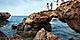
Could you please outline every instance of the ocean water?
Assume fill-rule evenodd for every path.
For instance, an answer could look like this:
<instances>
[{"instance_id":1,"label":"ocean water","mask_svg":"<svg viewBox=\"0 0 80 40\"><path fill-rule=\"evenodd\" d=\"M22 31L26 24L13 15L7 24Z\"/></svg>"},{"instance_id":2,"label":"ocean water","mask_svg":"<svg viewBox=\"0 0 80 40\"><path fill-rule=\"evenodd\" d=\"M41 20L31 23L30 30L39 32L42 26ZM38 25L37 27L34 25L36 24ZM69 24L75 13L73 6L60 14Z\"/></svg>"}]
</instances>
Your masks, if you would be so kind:
<instances>
[{"instance_id":1,"label":"ocean water","mask_svg":"<svg viewBox=\"0 0 80 40\"><path fill-rule=\"evenodd\" d=\"M6 36L7 34L7 38L8 37L15 34L16 32L16 30L12 30L12 27L10 27L14 24L18 24L22 22L23 18L27 17L25 16L12 16L8 19L9 21L4 27L0 28L0 31L4 33Z\"/></svg>"},{"instance_id":2,"label":"ocean water","mask_svg":"<svg viewBox=\"0 0 80 40\"><path fill-rule=\"evenodd\" d=\"M56 35L60 38L62 39L60 40L69 40L70 37L73 37L74 39L75 40L79 40L79 36L78 35L80 34L77 33L68 26L67 23L65 23L58 20L60 19L54 18L53 18L50 23L51 23L52 27L52 33Z\"/></svg>"},{"instance_id":3,"label":"ocean water","mask_svg":"<svg viewBox=\"0 0 80 40\"><path fill-rule=\"evenodd\" d=\"M23 18L27 17L25 16L12 16L8 19L10 22L17 23L18 24L22 22Z\"/></svg>"},{"instance_id":4,"label":"ocean water","mask_svg":"<svg viewBox=\"0 0 80 40\"><path fill-rule=\"evenodd\" d=\"M74 40L79 40L78 35L78 33L77 33L73 30L65 23L60 21L56 18L53 18L50 23L51 23L52 29L52 33L56 35L60 38L62 39L60 40L67 40L71 37L70 36L74 37ZM7 35L8 37L15 34L16 32L16 30L12 30L11 28L12 24L16 23L17 24L21 23L24 17L25 18L27 16L12 16L8 19L9 21L9 23L0 29L0 31L1 31Z\"/></svg>"}]
</instances>

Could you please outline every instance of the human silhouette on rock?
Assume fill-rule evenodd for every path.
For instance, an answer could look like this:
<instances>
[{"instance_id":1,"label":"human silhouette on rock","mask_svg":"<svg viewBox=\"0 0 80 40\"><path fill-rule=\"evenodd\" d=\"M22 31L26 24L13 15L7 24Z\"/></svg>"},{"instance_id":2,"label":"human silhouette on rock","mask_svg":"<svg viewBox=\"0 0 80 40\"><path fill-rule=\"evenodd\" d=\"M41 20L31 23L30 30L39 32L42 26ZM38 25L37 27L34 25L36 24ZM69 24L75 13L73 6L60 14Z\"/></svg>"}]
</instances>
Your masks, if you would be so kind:
<instances>
[{"instance_id":1,"label":"human silhouette on rock","mask_svg":"<svg viewBox=\"0 0 80 40\"><path fill-rule=\"evenodd\" d=\"M48 10L52 10L53 5L52 1L50 5L49 4L48 2L47 4L47 8Z\"/></svg>"}]
</instances>

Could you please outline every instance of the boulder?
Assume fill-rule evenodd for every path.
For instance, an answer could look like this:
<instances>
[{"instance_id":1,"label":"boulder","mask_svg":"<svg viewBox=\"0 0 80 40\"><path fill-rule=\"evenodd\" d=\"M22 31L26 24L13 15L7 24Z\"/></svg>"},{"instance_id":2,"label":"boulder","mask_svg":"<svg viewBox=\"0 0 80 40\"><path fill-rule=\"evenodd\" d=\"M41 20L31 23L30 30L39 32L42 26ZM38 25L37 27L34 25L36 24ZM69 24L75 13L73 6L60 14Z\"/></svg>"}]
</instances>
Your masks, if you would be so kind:
<instances>
[{"instance_id":1,"label":"boulder","mask_svg":"<svg viewBox=\"0 0 80 40\"><path fill-rule=\"evenodd\" d=\"M5 21L7 19L11 16L10 13L6 12L0 12L0 21Z\"/></svg>"},{"instance_id":2,"label":"boulder","mask_svg":"<svg viewBox=\"0 0 80 40\"><path fill-rule=\"evenodd\" d=\"M32 40L61 40L59 38L50 32L46 31L43 27L42 29L38 31L34 39Z\"/></svg>"},{"instance_id":3,"label":"boulder","mask_svg":"<svg viewBox=\"0 0 80 40\"><path fill-rule=\"evenodd\" d=\"M10 13L6 12L0 12L0 27L2 27L8 23L6 22L9 22L7 19L11 16Z\"/></svg>"}]
</instances>

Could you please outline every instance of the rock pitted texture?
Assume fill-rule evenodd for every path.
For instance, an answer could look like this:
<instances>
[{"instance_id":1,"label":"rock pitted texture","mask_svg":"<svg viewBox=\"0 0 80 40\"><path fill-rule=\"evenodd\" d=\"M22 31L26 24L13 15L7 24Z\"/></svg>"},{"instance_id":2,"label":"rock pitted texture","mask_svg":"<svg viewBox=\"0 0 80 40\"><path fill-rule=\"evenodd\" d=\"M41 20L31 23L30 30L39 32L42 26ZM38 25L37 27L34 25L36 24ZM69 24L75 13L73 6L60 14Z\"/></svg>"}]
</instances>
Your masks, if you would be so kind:
<instances>
[{"instance_id":1,"label":"rock pitted texture","mask_svg":"<svg viewBox=\"0 0 80 40\"><path fill-rule=\"evenodd\" d=\"M53 17L52 14L53 16L53 10L49 10L47 11L43 11L36 13L34 13L23 19L22 23L21 23L18 25L19 27L17 31L17 35L18 34L25 38L32 38L33 39L38 31L42 29L43 27L46 31L51 32L51 24L49 23Z\"/></svg>"},{"instance_id":2,"label":"rock pitted texture","mask_svg":"<svg viewBox=\"0 0 80 40\"><path fill-rule=\"evenodd\" d=\"M6 20L11 16L10 13L6 12L0 12L0 21L5 21Z\"/></svg>"},{"instance_id":3,"label":"rock pitted texture","mask_svg":"<svg viewBox=\"0 0 80 40\"><path fill-rule=\"evenodd\" d=\"M48 30L46 31L51 31L51 27L49 22L50 22L52 18L52 14L51 16L53 10L49 10L51 11L44 11L36 13L34 13L27 17L24 22L26 26L26 24L28 24L32 26L34 28L39 30L44 27L44 29ZM46 25L47 25L47 26L46 27Z\"/></svg>"},{"instance_id":4,"label":"rock pitted texture","mask_svg":"<svg viewBox=\"0 0 80 40\"><path fill-rule=\"evenodd\" d=\"M23 40L23 38L19 35L15 34L17 35L14 35L8 38L5 38L5 40Z\"/></svg>"},{"instance_id":5,"label":"rock pitted texture","mask_svg":"<svg viewBox=\"0 0 80 40\"><path fill-rule=\"evenodd\" d=\"M55 10L57 15L59 19L62 19L66 21L69 26L77 32L80 33L80 29L79 31L80 27L80 21L79 23L80 19L80 2L75 0L76 1L68 1L63 3Z\"/></svg>"},{"instance_id":6,"label":"rock pitted texture","mask_svg":"<svg viewBox=\"0 0 80 40\"><path fill-rule=\"evenodd\" d=\"M11 16L10 13L6 12L0 12L0 27L2 27L9 21L7 19Z\"/></svg>"},{"instance_id":7,"label":"rock pitted texture","mask_svg":"<svg viewBox=\"0 0 80 40\"><path fill-rule=\"evenodd\" d=\"M34 13L23 19L23 22L20 24L18 25L24 27L23 29L29 26L32 26L30 27L38 31L39 30L42 28L43 28L48 31L51 31L51 26L49 22L50 22L52 18L52 14L51 16L53 10L48 10L50 11L43 11L36 13Z\"/></svg>"},{"instance_id":8,"label":"rock pitted texture","mask_svg":"<svg viewBox=\"0 0 80 40\"><path fill-rule=\"evenodd\" d=\"M42 29L38 31L34 39L35 40L61 40L59 38L50 32L46 31L43 27Z\"/></svg>"},{"instance_id":9,"label":"rock pitted texture","mask_svg":"<svg viewBox=\"0 0 80 40\"><path fill-rule=\"evenodd\" d=\"M31 37L32 35L35 34L33 37L35 37L35 39L36 39L35 35L37 36L39 36L39 35L36 35L36 33L39 34L39 33L37 33L41 29L44 28L46 31L50 32L51 31L51 26L50 23L49 23L53 17L55 17L55 16L58 17L59 19L65 20L67 23L71 28L74 29L75 31L80 33L80 30L79 29L80 29L79 25L80 26L80 22L79 21L80 21L80 2L79 1L68 1L61 4L59 7L57 7L57 9L53 11L53 10L48 10L48 11L41 11L42 12L34 13L25 18L24 19L23 21L22 24L19 25L20 27L23 27L24 32L23 31L21 32L23 34L23 36L25 35L25 36L27 36L27 37ZM25 28L31 27L32 29L29 30L24 30ZM43 35L45 34L45 32L43 32L43 34L40 34L40 36L43 36L44 39L46 38ZM42 37L40 37L40 39L42 40L41 38L42 38ZM34 30L32 31L32 30ZM36 31L34 32L34 31ZM20 33L19 33L21 35ZM30 35L28 36L28 35ZM33 33L32 33L33 32ZM39 37L38 37L39 38Z\"/></svg>"}]
</instances>

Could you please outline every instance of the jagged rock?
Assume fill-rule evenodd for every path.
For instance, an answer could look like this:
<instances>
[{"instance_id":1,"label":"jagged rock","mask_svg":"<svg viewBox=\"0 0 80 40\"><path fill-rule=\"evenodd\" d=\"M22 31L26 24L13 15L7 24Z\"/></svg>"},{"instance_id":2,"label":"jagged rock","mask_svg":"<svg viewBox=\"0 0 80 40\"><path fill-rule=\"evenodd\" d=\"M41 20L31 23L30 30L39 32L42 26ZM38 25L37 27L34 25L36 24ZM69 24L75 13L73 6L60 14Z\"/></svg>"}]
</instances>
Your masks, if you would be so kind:
<instances>
[{"instance_id":1,"label":"jagged rock","mask_svg":"<svg viewBox=\"0 0 80 40\"><path fill-rule=\"evenodd\" d=\"M2 27L8 23L10 21L6 20L8 21L1 21L0 23L0 27Z\"/></svg>"},{"instance_id":2,"label":"jagged rock","mask_svg":"<svg viewBox=\"0 0 80 40\"><path fill-rule=\"evenodd\" d=\"M43 27L42 29L38 31L34 39L32 40L61 40L59 38L50 32L46 31Z\"/></svg>"},{"instance_id":3,"label":"jagged rock","mask_svg":"<svg viewBox=\"0 0 80 40\"><path fill-rule=\"evenodd\" d=\"M56 13L56 14L60 20L61 19L62 19L66 21L69 26L77 32L80 33L80 29L79 31L80 27L80 21L79 23L80 19L80 2L76 0L72 0L74 1L68 1L63 3L56 9L54 13Z\"/></svg>"},{"instance_id":4,"label":"jagged rock","mask_svg":"<svg viewBox=\"0 0 80 40\"><path fill-rule=\"evenodd\" d=\"M23 38L19 35L16 34L12 36L7 38L6 36L5 40L23 40Z\"/></svg>"},{"instance_id":5,"label":"jagged rock","mask_svg":"<svg viewBox=\"0 0 80 40\"><path fill-rule=\"evenodd\" d=\"M0 12L0 27L2 27L8 23L6 22L9 22L7 19L11 16L10 13L6 12Z\"/></svg>"},{"instance_id":6,"label":"jagged rock","mask_svg":"<svg viewBox=\"0 0 80 40\"><path fill-rule=\"evenodd\" d=\"M5 34L0 31L0 40L5 40L5 37L7 37Z\"/></svg>"},{"instance_id":7,"label":"jagged rock","mask_svg":"<svg viewBox=\"0 0 80 40\"><path fill-rule=\"evenodd\" d=\"M53 10L49 10L47 11L43 11L36 13L34 13L30 15L25 19L24 24L25 26L30 25L35 29L39 30L44 27L46 29L44 30L51 31L51 26L49 22L50 22L53 17L52 15L51 15Z\"/></svg>"},{"instance_id":8,"label":"jagged rock","mask_svg":"<svg viewBox=\"0 0 80 40\"><path fill-rule=\"evenodd\" d=\"M52 14L51 16L53 10L48 10L50 11L43 11L36 13L34 13L25 18L24 19L22 23L21 22L20 26L27 27L28 25L33 26L31 27L37 30L39 30L44 27L47 31L51 31L51 26L49 22L50 22L52 18Z\"/></svg>"},{"instance_id":9,"label":"jagged rock","mask_svg":"<svg viewBox=\"0 0 80 40\"><path fill-rule=\"evenodd\" d=\"M7 19L11 16L10 13L6 12L0 12L0 21L5 21Z\"/></svg>"},{"instance_id":10,"label":"jagged rock","mask_svg":"<svg viewBox=\"0 0 80 40\"><path fill-rule=\"evenodd\" d=\"M21 31L22 30L17 30L17 34L21 36L25 39L32 40L35 36L37 32L37 30L33 29L32 30L26 31L27 30Z\"/></svg>"},{"instance_id":11,"label":"jagged rock","mask_svg":"<svg viewBox=\"0 0 80 40\"><path fill-rule=\"evenodd\" d=\"M53 17L52 14L53 16L52 12L53 14L53 10L49 10L47 11L43 11L36 13L34 13L23 19L22 24L21 22L18 26L20 27L17 29L17 34L18 34L25 38L32 38L33 39L38 31L43 28L47 31L51 32L51 24L49 23ZM54 15L55 15L55 14L54 13ZM29 29L29 27L30 27L30 28Z\"/></svg>"}]
</instances>

